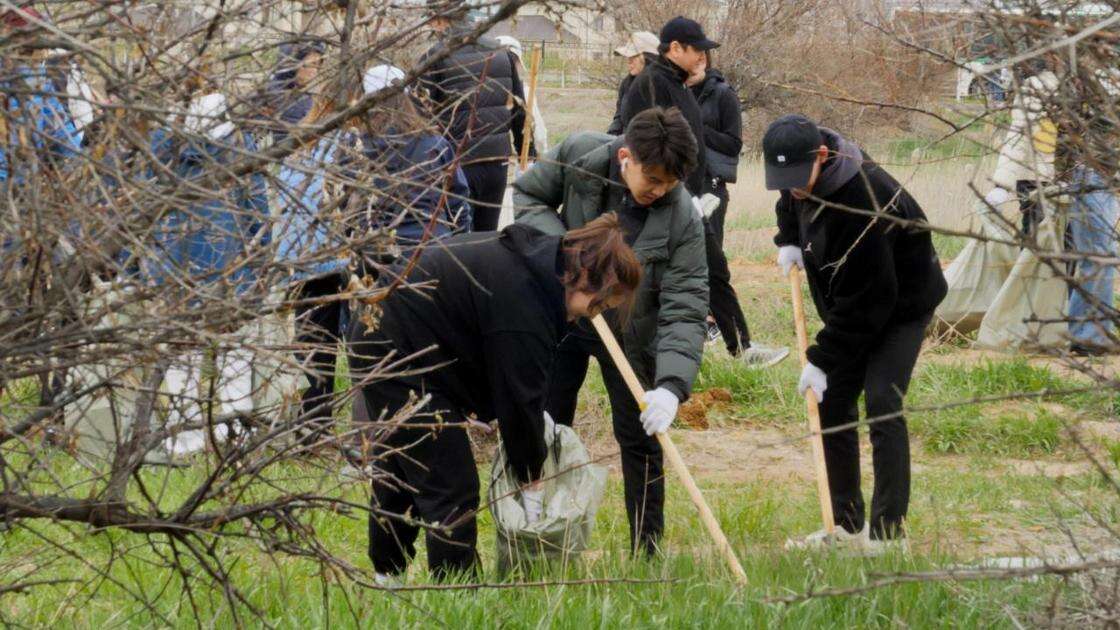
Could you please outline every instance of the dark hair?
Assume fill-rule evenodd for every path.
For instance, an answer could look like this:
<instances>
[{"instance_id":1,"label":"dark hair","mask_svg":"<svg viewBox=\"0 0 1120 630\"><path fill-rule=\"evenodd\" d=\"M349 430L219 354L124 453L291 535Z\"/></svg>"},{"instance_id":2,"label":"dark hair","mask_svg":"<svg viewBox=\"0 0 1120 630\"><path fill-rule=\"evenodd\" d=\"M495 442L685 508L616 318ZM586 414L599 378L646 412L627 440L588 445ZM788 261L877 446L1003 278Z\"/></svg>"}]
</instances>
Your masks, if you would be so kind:
<instances>
[{"instance_id":1,"label":"dark hair","mask_svg":"<svg viewBox=\"0 0 1120 630\"><path fill-rule=\"evenodd\" d=\"M626 242L619 218L614 212L602 215L580 228L569 231L562 239L562 248L565 255L562 283L567 290L585 291L594 294L589 307L598 311L611 298L621 297L623 302L616 308L622 320L626 319L633 304L635 293L641 280L642 268L637 256Z\"/></svg>"},{"instance_id":2,"label":"dark hair","mask_svg":"<svg viewBox=\"0 0 1120 630\"><path fill-rule=\"evenodd\" d=\"M681 181L685 179L696 169L698 156L698 143L688 123L684 118L679 109L675 107L667 109L655 107L641 112L632 119L625 130L624 141L635 157L636 161L646 167L660 167Z\"/></svg>"},{"instance_id":3,"label":"dark hair","mask_svg":"<svg viewBox=\"0 0 1120 630\"><path fill-rule=\"evenodd\" d=\"M279 48L277 65L269 82L269 91L273 92L293 90L297 87L295 83L298 68L305 58L313 53L324 55L326 51L326 45L321 41L314 40L307 42L281 44Z\"/></svg>"}]
</instances>

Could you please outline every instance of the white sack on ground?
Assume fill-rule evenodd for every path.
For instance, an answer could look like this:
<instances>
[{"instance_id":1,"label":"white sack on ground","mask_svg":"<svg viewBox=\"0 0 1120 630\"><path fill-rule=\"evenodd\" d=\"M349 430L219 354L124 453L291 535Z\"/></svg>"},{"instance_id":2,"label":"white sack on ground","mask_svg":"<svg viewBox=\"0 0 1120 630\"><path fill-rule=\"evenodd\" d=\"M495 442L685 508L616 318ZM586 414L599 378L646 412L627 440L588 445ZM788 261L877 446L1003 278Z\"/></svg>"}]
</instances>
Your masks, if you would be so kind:
<instances>
[{"instance_id":1,"label":"white sack on ground","mask_svg":"<svg viewBox=\"0 0 1120 630\"><path fill-rule=\"evenodd\" d=\"M492 467L489 496L496 532L498 570L503 573L535 559L570 561L576 559L589 543L597 510L605 488L607 472L604 467L591 463L591 457L572 428L556 424L546 417L544 430L548 453L542 471L544 490L542 519L528 525L525 511L520 501L519 484L508 470L504 445L500 444Z\"/></svg>"}]
</instances>

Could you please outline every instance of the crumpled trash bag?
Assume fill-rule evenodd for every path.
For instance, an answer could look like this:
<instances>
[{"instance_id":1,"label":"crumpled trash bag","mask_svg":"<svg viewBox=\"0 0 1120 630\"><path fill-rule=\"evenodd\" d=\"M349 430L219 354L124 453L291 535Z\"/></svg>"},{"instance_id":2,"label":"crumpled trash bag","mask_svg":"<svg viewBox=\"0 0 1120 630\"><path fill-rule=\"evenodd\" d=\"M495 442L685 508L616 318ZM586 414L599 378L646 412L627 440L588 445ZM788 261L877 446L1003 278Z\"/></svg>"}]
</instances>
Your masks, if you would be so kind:
<instances>
[{"instance_id":1,"label":"crumpled trash bag","mask_svg":"<svg viewBox=\"0 0 1120 630\"><path fill-rule=\"evenodd\" d=\"M492 467L489 498L496 531L496 552L498 572L503 574L541 559L566 562L575 560L589 544L597 510L605 489L607 470L602 466L592 464L589 454L572 428L556 424L546 416L544 429L548 455L542 469L544 489L542 518L529 525L521 500L518 481L508 469L504 445L500 442Z\"/></svg>"}]
</instances>

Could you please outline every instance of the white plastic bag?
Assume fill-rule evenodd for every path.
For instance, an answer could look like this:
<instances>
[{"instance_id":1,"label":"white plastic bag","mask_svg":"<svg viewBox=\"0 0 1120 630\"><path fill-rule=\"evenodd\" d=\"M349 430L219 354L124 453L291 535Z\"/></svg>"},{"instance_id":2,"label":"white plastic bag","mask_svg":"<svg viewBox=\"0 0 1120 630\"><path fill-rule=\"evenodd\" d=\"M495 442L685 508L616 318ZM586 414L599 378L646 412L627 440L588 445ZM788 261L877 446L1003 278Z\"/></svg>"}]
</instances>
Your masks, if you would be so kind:
<instances>
[{"instance_id":1,"label":"white plastic bag","mask_svg":"<svg viewBox=\"0 0 1120 630\"><path fill-rule=\"evenodd\" d=\"M520 499L519 483L508 469L504 445L500 443L491 471L490 504L495 523L498 572L503 573L538 558L566 561L576 559L589 543L597 510L605 488L607 469L591 463L591 458L572 428L556 424L546 417L544 430L548 453L541 474L544 490L544 507L541 519L529 524Z\"/></svg>"}]
</instances>

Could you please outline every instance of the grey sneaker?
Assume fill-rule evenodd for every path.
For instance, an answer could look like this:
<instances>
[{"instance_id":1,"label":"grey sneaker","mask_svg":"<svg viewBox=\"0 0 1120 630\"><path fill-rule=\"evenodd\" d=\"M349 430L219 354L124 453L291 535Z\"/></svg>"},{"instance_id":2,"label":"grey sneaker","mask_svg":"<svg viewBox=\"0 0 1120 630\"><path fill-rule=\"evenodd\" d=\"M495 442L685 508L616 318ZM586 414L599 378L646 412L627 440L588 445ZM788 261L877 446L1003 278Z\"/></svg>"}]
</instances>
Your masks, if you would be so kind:
<instances>
[{"instance_id":1,"label":"grey sneaker","mask_svg":"<svg viewBox=\"0 0 1120 630\"><path fill-rule=\"evenodd\" d=\"M907 538L898 538L882 540L870 539L869 537L865 542L865 548L863 554L866 557L877 557L885 555L901 555L908 556L910 551Z\"/></svg>"},{"instance_id":2,"label":"grey sneaker","mask_svg":"<svg viewBox=\"0 0 1120 630\"><path fill-rule=\"evenodd\" d=\"M780 362L790 354L789 347L772 347L752 342L751 346L742 352L739 357L742 362L749 367L754 368L765 368L770 367Z\"/></svg>"},{"instance_id":3,"label":"grey sneaker","mask_svg":"<svg viewBox=\"0 0 1120 630\"><path fill-rule=\"evenodd\" d=\"M799 550L812 551L818 551L828 549L834 549L860 553L864 551L867 539L865 532L851 533L840 526L836 526L832 535L823 529L814 532L802 538L786 540L785 547L787 551Z\"/></svg>"}]
</instances>

